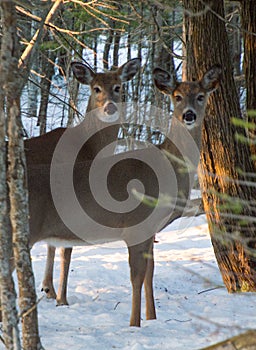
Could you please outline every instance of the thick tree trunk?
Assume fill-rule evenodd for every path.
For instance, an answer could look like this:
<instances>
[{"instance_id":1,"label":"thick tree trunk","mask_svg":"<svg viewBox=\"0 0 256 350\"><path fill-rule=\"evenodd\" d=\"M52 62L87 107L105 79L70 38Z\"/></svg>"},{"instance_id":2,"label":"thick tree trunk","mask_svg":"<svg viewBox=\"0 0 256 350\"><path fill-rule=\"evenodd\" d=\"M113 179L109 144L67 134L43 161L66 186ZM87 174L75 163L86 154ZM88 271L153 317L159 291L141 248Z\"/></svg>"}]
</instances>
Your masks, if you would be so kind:
<instances>
[{"instance_id":1,"label":"thick tree trunk","mask_svg":"<svg viewBox=\"0 0 256 350\"><path fill-rule=\"evenodd\" d=\"M206 211L212 242L217 260L225 284L229 292L242 291L256 291L255 226L255 211L254 204L256 192L254 184L250 186L248 173L253 173L254 169L251 159L248 145L239 143L236 139L236 133L245 134L243 127L239 130L232 123L232 117L241 118L238 96L233 78L232 65L230 58L228 38L225 28L223 0L207 0L202 3L196 0L183 0L187 15L187 61L188 79L196 78L210 66L217 63L222 65L223 73L221 86L210 100L210 106L206 114L202 139L201 167L202 165L201 183L204 206Z\"/></svg>"},{"instance_id":2,"label":"thick tree trunk","mask_svg":"<svg viewBox=\"0 0 256 350\"><path fill-rule=\"evenodd\" d=\"M25 161L22 134L19 105L19 100L23 81L18 79L20 73L18 68L19 46L17 31L15 4L11 1L1 1L2 17L2 21L4 22L6 38L7 41L5 47L0 48L4 54L0 57L8 62L8 67L5 71L4 93L6 101L6 109L8 124L7 134L8 138L8 162L7 179L9 187L10 219L13 237L13 245L15 261L15 266L17 271L19 288L19 302L22 319L23 343L23 350L29 350L33 349L37 350L41 349L40 340L38 334L38 328L35 287L28 244L29 229L28 226L28 197L26 185L26 176ZM10 290L12 290L12 283L9 284ZM9 226L9 235L11 234L11 230ZM11 268L8 265L7 270ZM2 312L5 314L6 310Z\"/></svg>"},{"instance_id":3,"label":"thick tree trunk","mask_svg":"<svg viewBox=\"0 0 256 350\"><path fill-rule=\"evenodd\" d=\"M20 112L14 100L10 99L8 103L7 111L8 115L8 160L9 164L8 171L8 179L10 202L10 214L13 236L13 243L15 263L18 278L19 292L19 303L22 320L22 331L23 347L25 350L36 349L41 349L40 339L38 335L38 326L36 302L37 298L35 291L35 286L28 241L29 233L28 216L28 197L26 181L26 174L24 150L23 142L19 119L20 117Z\"/></svg>"},{"instance_id":4,"label":"thick tree trunk","mask_svg":"<svg viewBox=\"0 0 256 350\"><path fill-rule=\"evenodd\" d=\"M256 111L256 4L255 0L241 0L241 10L243 32L244 44L244 70L245 74L246 94L246 108L248 111L252 110ZM251 148L254 158L255 168L256 166L256 130L249 129L249 133L251 140ZM252 116L248 115L249 122L255 123L255 114Z\"/></svg>"},{"instance_id":5,"label":"thick tree trunk","mask_svg":"<svg viewBox=\"0 0 256 350\"><path fill-rule=\"evenodd\" d=\"M0 299L1 303L3 340L5 344L5 348L9 350L17 349L17 350L21 349L20 338L19 340L18 317L16 306L16 294L12 275L11 260L13 255L12 252L12 237L10 227L10 222L8 214L9 205L8 204L8 192L6 179L7 173L6 127L5 102L5 90L9 75L10 55L10 44L13 40L14 31L16 28L15 16L13 16L13 8L6 2L0 1L0 9L2 29L0 64L0 170L0 202L1 206L0 215L0 288L1 294Z\"/></svg>"},{"instance_id":6,"label":"thick tree trunk","mask_svg":"<svg viewBox=\"0 0 256 350\"><path fill-rule=\"evenodd\" d=\"M247 109L252 109L256 110L256 56L256 4L255 0L241 0L241 8L242 22L244 42L244 66L246 85L247 94L246 95L246 103Z\"/></svg>"},{"instance_id":7,"label":"thick tree trunk","mask_svg":"<svg viewBox=\"0 0 256 350\"><path fill-rule=\"evenodd\" d=\"M0 62L0 170L0 202L1 206L0 217L0 283L2 318L3 324L2 328L3 334L3 339L5 344L5 348L9 350L14 349L21 349L18 326L18 316L16 308L16 293L14 288L14 284L12 276L12 271L10 262L12 258L12 237L10 229L10 223L8 215L8 194L6 180L6 161L7 157L5 136L6 138L6 122L4 110L4 86L6 79L6 72L8 72L9 61L5 59L4 53L2 49ZM2 48L5 48L8 42L8 34L5 30L5 17L2 22L3 24L3 31Z\"/></svg>"}]
</instances>

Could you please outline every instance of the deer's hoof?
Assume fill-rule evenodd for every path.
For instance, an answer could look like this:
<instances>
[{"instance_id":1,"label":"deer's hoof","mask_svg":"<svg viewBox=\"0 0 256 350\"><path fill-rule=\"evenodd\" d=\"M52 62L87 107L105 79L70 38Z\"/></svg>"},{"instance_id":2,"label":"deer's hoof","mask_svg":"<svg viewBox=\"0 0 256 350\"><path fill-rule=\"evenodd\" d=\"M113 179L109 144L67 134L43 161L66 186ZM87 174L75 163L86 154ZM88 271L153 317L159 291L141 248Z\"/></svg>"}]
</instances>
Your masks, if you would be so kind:
<instances>
[{"instance_id":1,"label":"deer's hoof","mask_svg":"<svg viewBox=\"0 0 256 350\"><path fill-rule=\"evenodd\" d=\"M69 305L66 299L65 299L61 300L63 299L59 300L56 299L56 306L60 306Z\"/></svg>"},{"instance_id":2,"label":"deer's hoof","mask_svg":"<svg viewBox=\"0 0 256 350\"><path fill-rule=\"evenodd\" d=\"M50 299L56 299L56 293L54 289L55 288L45 287L44 286L41 288L41 292L45 292L47 298Z\"/></svg>"}]
</instances>

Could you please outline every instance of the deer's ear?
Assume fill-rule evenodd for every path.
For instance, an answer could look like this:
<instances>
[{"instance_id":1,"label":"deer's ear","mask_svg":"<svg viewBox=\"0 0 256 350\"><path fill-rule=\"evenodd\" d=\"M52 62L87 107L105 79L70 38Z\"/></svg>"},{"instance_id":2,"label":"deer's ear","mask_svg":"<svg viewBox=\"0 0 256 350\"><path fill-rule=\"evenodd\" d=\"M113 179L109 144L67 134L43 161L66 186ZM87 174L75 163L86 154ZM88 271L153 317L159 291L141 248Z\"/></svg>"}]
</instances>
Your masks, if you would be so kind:
<instances>
[{"instance_id":1,"label":"deer's ear","mask_svg":"<svg viewBox=\"0 0 256 350\"><path fill-rule=\"evenodd\" d=\"M136 75L139 70L141 65L141 61L139 58L135 58L128 61L120 67L118 68L118 72L120 76L122 82L125 82L130 80Z\"/></svg>"},{"instance_id":2,"label":"deer's ear","mask_svg":"<svg viewBox=\"0 0 256 350\"><path fill-rule=\"evenodd\" d=\"M220 81L221 74L222 70L220 65L215 65L209 69L204 75L201 80L201 84L204 89L209 93L210 93L217 89L219 85Z\"/></svg>"},{"instance_id":3,"label":"deer's ear","mask_svg":"<svg viewBox=\"0 0 256 350\"><path fill-rule=\"evenodd\" d=\"M75 77L80 83L88 85L90 84L95 74L95 72L87 66L87 65L80 62L72 62L71 64L71 68Z\"/></svg>"},{"instance_id":4,"label":"deer's ear","mask_svg":"<svg viewBox=\"0 0 256 350\"><path fill-rule=\"evenodd\" d=\"M177 84L176 80L166 71L160 68L155 68L153 71L153 76L154 82L156 86L162 93L171 95L174 90Z\"/></svg>"}]
</instances>

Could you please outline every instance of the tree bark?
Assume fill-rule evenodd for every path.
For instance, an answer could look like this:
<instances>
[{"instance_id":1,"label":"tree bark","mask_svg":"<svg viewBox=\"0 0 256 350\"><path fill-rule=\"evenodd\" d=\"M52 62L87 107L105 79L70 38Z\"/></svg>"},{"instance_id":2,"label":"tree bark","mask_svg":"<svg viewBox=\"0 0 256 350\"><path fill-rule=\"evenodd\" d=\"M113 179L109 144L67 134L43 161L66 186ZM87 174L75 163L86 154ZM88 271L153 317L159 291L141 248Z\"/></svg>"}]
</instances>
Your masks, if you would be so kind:
<instances>
[{"instance_id":1,"label":"tree bark","mask_svg":"<svg viewBox=\"0 0 256 350\"><path fill-rule=\"evenodd\" d=\"M69 95L69 102L68 115L67 126L74 126L75 122L74 124L76 117L81 123L81 116L77 113L78 109L78 101L79 87L79 83L73 74L68 85ZM80 54L78 55L82 56L82 48L77 46L76 51ZM72 57L69 57L68 61L70 62L72 59ZM96 72L96 68L94 64L94 68ZM95 57L97 57L96 55L95 53Z\"/></svg>"},{"instance_id":2,"label":"tree bark","mask_svg":"<svg viewBox=\"0 0 256 350\"><path fill-rule=\"evenodd\" d=\"M113 68L116 69L119 65L119 53L121 37L120 31L116 30L114 36L114 40L113 57Z\"/></svg>"},{"instance_id":3,"label":"tree bark","mask_svg":"<svg viewBox=\"0 0 256 350\"><path fill-rule=\"evenodd\" d=\"M37 117L38 97L39 93L40 93L38 85L39 85L40 81L39 77L35 74L30 74L33 78L33 80L38 84L34 84L32 80L28 80L27 84L28 92L28 115L33 118L33 117ZM39 59L39 51L37 46L33 53L33 55L34 59L32 64L31 69L37 72L39 71L40 60ZM33 37L36 31L37 31L38 23L37 21L32 20L31 23L31 36ZM41 11L37 9L33 9L32 14L36 16L41 14Z\"/></svg>"},{"instance_id":4,"label":"tree bark","mask_svg":"<svg viewBox=\"0 0 256 350\"><path fill-rule=\"evenodd\" d=\"M0 282L2 317L3 326L2 327L4 344L6 349L21 349L18 325L18 316L16 306L16 294L12 275L12 271L10 262L12 257L12 237L10 227L10 223L8 215L8 194L6 180L6 161L7 157L5 136L6 138L6 122L4 110L4 87L8 73L9 62L5 54L5 49L9 43L8 22L11 20L1 15L3 28L3 34L1 46L0 69L0 170L0 201L1 205L0 218Z\"/></svg>"},{"instance_id":5,"label":"tree bark","mask_svg":"<svg viewBox=\"0 0 256 350\"><path fill-rule=\"evenodd\" d=\"M241 10L242 22L244 45L244 71L245 75L246 95L246 107L247 111L256 110L256 49L256 4L255 0L241 0ZM251 141L251 149L254 159L254 163L256 168L256 130L250 129L249 133ZM255 123L255 115L251 116L249 112L248 118L249 122Z\"/></svg>"},{"instance_id":6,"label":"tree bark","mask_svg":"<svg viewBox=\"0 0 256 350\"><path fill-rule=\"evenodd\" d=\"M113 42L114 36L114 28L115 26L113 21L110 21L111 28L107 31L107 36L104 47L103 56L103 66L105 70L109 70L109 58L111 46Z\"/></svg>"},{"instance_id":7,"label":"tree bark","mask_svg":"<svg viewBox=\"0 0 256 350\"><path fill-rule=\"evenodd\" d=\"M230 2L226 4L227 14L230 25L227 25L227 29L228 37L230 45L231 57L232 62L235 76L240 76L241 74L241 68L242 40L240 27L241 23L241 17L239 11L240 6L236 3Z\"/></svg>"},{"instance_id":8,"label":"tree bark","mask_svg":"<svg viewBox=\"0 0 256 350\"><path fill-rule=\"evenodd\" d=\"M0 61L0 170L0 201L1 205L0 218L0 274L1 306L3 326L3 339L5 344L5 348L9 350L15 349L19 350L21 347L19 336L18 321L19 323L16 305L16 294L12 275L11 260L13 255L12 252L12 237L10 227L10 222L8 212L9 208L8 197L8 191L6 179L7 173L6 127L5 102L5 90L9 75L10 53L11 44L15 33L15 17L13 17L13 10L7 2L0 1L1 18L2 28L1 52Z\"/></svg>"},{"instance_id":9,"label":"tree bark","mask_svg":"<svg viewBox=\"0 0 256 350\"><path fill-rule=\"evenodd\" d=\"M13 244L16 272L17 272L19 289L19 303L22 322L22 329L23 349L27 350L34 349L42 349L38 332L38 327L37 310L36 306L37 298L35 291L35 285L28 242L29 233L28 216L28 196L26 178L26 170L23 141L19 119L20 112L15 100L9 99L7 108L8 122L8 160L9 164L8 169L8 179L10 203L10 214L13 236Z\"/></svg>"},{"instance_id":10,"label":"tree bark","mask_svg":"<svg viewBox=\"0 0 256 350\"><path fill-rule=\"evenodd\" d=\"M246 105L247 109L252 109L256 110L256 98L255 100L256 92L256 2L253 0L241 0L241 9L242 21L244 44L244 66L246 86L247 93L246 96Z\"/></svg>"},{"instance_id":11,"label":"tree bark","mask_svg":"<svg viewBox=\"0 0 256 350\"><path fill-rule=\"evenodd\" d=\"M183 0L188 22L186 26L187 30L187 73L189 79L197 78L208 68L212 65L218 63L222 65L223 72L221 85L210 100L205 119L202 140L201 164L202 170L200 177L204 207L206 211L211 238L216 258L225 284L229 292L242 291L256 291L256 273L255 242L255 210L254 206L255 194L255 187L249 175L255 173L248 145L239 143L236 138L236 132L245 135L245 128L237 128L232 122L233 117L241 119L241 115L238 96L234 82L227 35L225 27L224 0L207 0L203 2L195 0Z\"/></svg>"},{"instance_id":12,"label":"tree bark","mask_svg":"<svg viewBox=\"0 0 256 350\"><path fill-rule=\"evenodd\" d=\"M5 47L1 47L2 53L1 58L8 63L4 85L4 93L6 101L6 109L8 126L7 130L8 142L8 161L7 178L9 189L10 217L11 229L9 228L8 234L10 234L12 228L15 265L17 271L19 288L19 302L22 319L23 343L23 350L42 349L38 333L38 327L36 303L36 297L33 274L28 243L29 232L28 221L28 196L26 184L26 176L25 159L23 143L21 121L20 117L19 102L23 81L20 77L20 72L18 68L19 50L19 43L17 33L17 26L15 6L13 1L1 1L2 17L4 24L8 42ZM10 284L10 292L12 289L12 284ZM10 268L10 261L7 269ZM4 309L3 313L7 312Z\"/></svg>"},{"instance_id":13,"label":"tree bark","mask_svg":"<svg viewBox=\"0 0 256 350\"><path fill-rule=\"evenodd\" d=\"M39 112L37 125L41 126L40 127L40 135L46 133L47 125L47 111L50 91L51 85L51 79L54 73L53 54L47 51L47 52L43 53L41 58L42 64L42 76L40 85L41 89L41 95Z\"/></svg>"}]
</instances>

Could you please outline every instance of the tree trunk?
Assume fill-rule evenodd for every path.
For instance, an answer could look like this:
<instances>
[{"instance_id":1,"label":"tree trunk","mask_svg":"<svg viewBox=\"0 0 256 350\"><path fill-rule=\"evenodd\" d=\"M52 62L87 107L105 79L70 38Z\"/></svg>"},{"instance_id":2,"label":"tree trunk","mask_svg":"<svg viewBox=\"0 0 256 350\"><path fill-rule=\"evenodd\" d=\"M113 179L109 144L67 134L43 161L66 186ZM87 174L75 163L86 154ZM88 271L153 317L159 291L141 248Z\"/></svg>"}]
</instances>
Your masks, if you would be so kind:
<instances>
[{"instance_id":1,"label":"tree trunk","mask_svg":"<svg viewBox=\"0 0 256 350\"><path fill-rule=\"evenodd\" d=\"M9 70L9 58L6 53L10 40L11 33L10 33L9 29L12 25L13 20L12 15L9 11L9 6L5 3L1 2L2 33L0 64L0 170L0 201L1 205L0 218L0 288L1 295L0 298L1 302L2 318L3 326L2 324L3 337L5 348L9 350L14 349L21 350L18 325L18 318L16 306L16 294L12 275L12 271L10 262L12 257L12 238L8 213L8 193L6 179L6 166L7 162L6 141L6 120L4 110L5 97L4 94L4 87L8 78Z\"/></svg>"},{"instance_id":2,"label":"tree trunk","mask_svg":"<svg viewBox=\"0 0 256 350\"><path fill-rule=\"evenodd\" d=\"M69 96L69 100L68 105L69 103L67 126L74 126L75 124L75 118L80 123L82 122L81 115L78 114L78 101L79 87L79 83L73 74L68 85ZM76 50L82 58L82 48L77 46ZM69 57L68 61L70 62L72 59L72 57ZM95 71L96 70L96 66L94 66ZM97 57L96 54L95 57Z\"/></svg>"},{"instance_id":3,"label":"tree trunk","mask_svg":"<svg viewBox=\"0 0 256 350\"><path fill-rule=\"evenodd\" d=\"M187 15L187 67L189 79L196 78L212 65L218 63L222 65L223 72L221 85L210 100L209 107L206 114L202 139L201 165L202 169L200 176L204 206L206 211L213 247L223 280L229 292L242 291L256 291L255 223L255 212L254 203L256 195L254 183L251 187L249 173L254 174L254 169L251 159L248 145L239 143L235 136L237 132L245 136L244 128L235 127L232 121L232 117L241 118L238 95L233 77L227 34L225 28L223 0L207 0L202 3L196 0L183 0Z\"/></svg>"},{"instance_id":4,"label":"tree trunk","mask_svg":"<svg viewBox=\"0 0 256 350\"><path fill-rule=\"evenodd\" d=\"M113 66L112 66L115 70L119 65L119 53L121 37L121 32L119 28L118 28L115 30L113 44L114 44L113 51ZM121 3L117 3L118 11L119 12L121 12L123 9L123 4Z\"/></svg>"},{"instance_id":5,"label":"tree trunk","mask_svg":"<svg viewBox=\"0 0 256 350\"><path fill-rule=\"evenodd\" d=\"M15 264L18 278L19 292L19 303L22 320L22 331L23 347L25 350L36 349L41 349L40 340L38 334L38 326L36 302L37 298L35 291L35 286L30 254L28 240L29 234L28 215L28 197L26 179L26 174L24 148L19 118L20 118L20 112L14 99L9 99L7 108L8 122L8 160L9 164L8 171L8 179L10 202L10 214L13 236L13 241Z\"/></svg>"},{"instance_id":6,"label":"tree trunk","mask_svg":"<svg viewBox=\"0 0 256 350\"><path fill-rule=\"evenodd\" d=\"M33 117L37 117L37 112L38 102L37 98L39 94L39 89L38 85L40 81L39 77L35 74L31 74L33 81L29 80L27 84L28 90L28 115L33 118ZM40 65L38 48L36 48L33 54L34 58L31 69L32 68L35 72L39 71L39 65ZM36 32L38 28L38 21L31 20L31 37L33 37ZM40 16L41 15L41 11L37 9L33 9L32 14L36 16ZM38 84L34 84L33 82L34 81Z\"/></svg>"},{"instance_id":7,"label":"tree trunk","mask_svg":"<svg viewBox=\"0 0 256 350\"><path fill-rule=\"evenodd\" d=\"M23 342L23 350L41 349L40 340L38 334L38 328L35 287L28 244L29 229L28 226L28 197L26 185L25 162L19 106L19 101L23 80L16 79L21 75L18 68L19 46L17 31L15 5L13 1L2 1L1 3L3 22L5 23L6 39L7 41L6 46L1 48L4 53L4 58L8 63L4 85L4 92L6 99L6 109L8 124L7 134L8 138L8 164L7 177L9 188L10 210L10 219L13 237L13 242L15 262L15 266L17 270L19 289L19 301L22 318ZM9 228L9 235L11 231ZM10 287L12 290L12 283Z\"/></svg>"},{"instance_id":8,"label":"tree trunk","mask_svg":"<svg viewBox=\"0 0 256 350\"><path fill-rule=\"evenodd\" d=\"M43 53L41 58L42 64L42 76L40 85L41 89L41 96L39 112L38 117L38 121L37 125L40 126L40 135L46 133L47 121L47 112L49 96L51 85L51 79L54 73L53 54L52 55L50 51L46 51L48 52Z\"/></svg>"},{"instance_id":9,"label":"tree trunk","mask_svg":"<svg viewBox=\"0 0 256 350\"><path fill-rule=\"evenodd\" d=\"M8 203L8 192L6 180L7 172L6 166L7 162L6 137L6 117L4 112L5 106L5 90L9 75L10 53L10 44L13 40L13 36L17 32L13 32L16 28L16 23L13 7L6 2L1 1L0 3L2 30L0 65L0 170L0 201L1 205L0 218L0 266L1 306L3 326L3 339L5 344L5 348L9 350L15 349L19 350L21 347L19 336L18 322L18 318L16 306L16 294L13 281L11 265L12 253L12 238L8 213L9 206Z\"/></svg>"},{"instance_id":10,"label":"tree trunk","mask_svg":"<svg viewBox=\"0 0 256 350\"><path fill-rule=\"evenodd\" d=\"M256 92L256 4L255 0L242 0L241 3L241 10L243 31L244 43L244 67L247 93L246 98L246 105L247 109L252 109L256 110L256 98L255 100Z\"/></svg>"},{"instance_id":11,"label":"tree trunk","mask_svg":"<svg viewBox=\"0 0 256 350\"><path fill-rule=\"evenodd\" d=\"M119 51L120 47L121 35L119 30L117 30L115 31L114 40L113 57L113 68L116 69L119 65Z\"/></svg>"},{"instance_id":12,"label":"tree trunk","mask_svg":"<svg viewBox=\"0 0 256 350\"><path fill-rule=\"evenodd\" d=\"M78 115L77 111L78 111L77 107L79 88L79 84L77 80L73 75L72 77L69 84L69 104L68 113L67 126L74 126L74 122L77 115L80 122L82 121L80 116Z\"/></svg>"},{"instance_id":13,"label":"tree trunk","mask_svg":"<svg viewBox=\"0 0 256 350\"><path fill-rule=\"evenodd\" d=\"M109 29L107 33L107 37L105 42L103 54L103 66L105 70L109 70L109 57L111 46L113 42L114 34L114 29L113 29L115 26L113 21L111 19L110 23L111 29Z\"/></svg>"},{"instance_id":14,"label":"tree trunk","mask_svg":"<svg viewBox=\"0 0 256 350\"><path fill-rule=\"evenodd\" d=\"M256 110L256 50L256 4L255 0L241 0L241 11L243 31L244 45L244 70L245 74L246 96L246 107L247 111ZM254 159L254 163L256 168L256 130L250 129L249 133L251 140L251 149ZM250 117L250 113L248 116L249 122L255 123L255 115Z\"/></svg>"},{"instance_id":15,"label":"tree trunk","mask_svg":"<svg viewBox=\"0 0 256 350\"><path fill-rule=\"evenodd\" d=\"M230 24L231 25L227 25L227 30L231 53L231 58L233 66L235 76L240 76L241 74L241 55L242 41L240 28L241 22L241 17L239 13L239 4L233 3L234 2L230 2L226 5L227 11L228 20Z\"/></svg>"}]
</instances>

